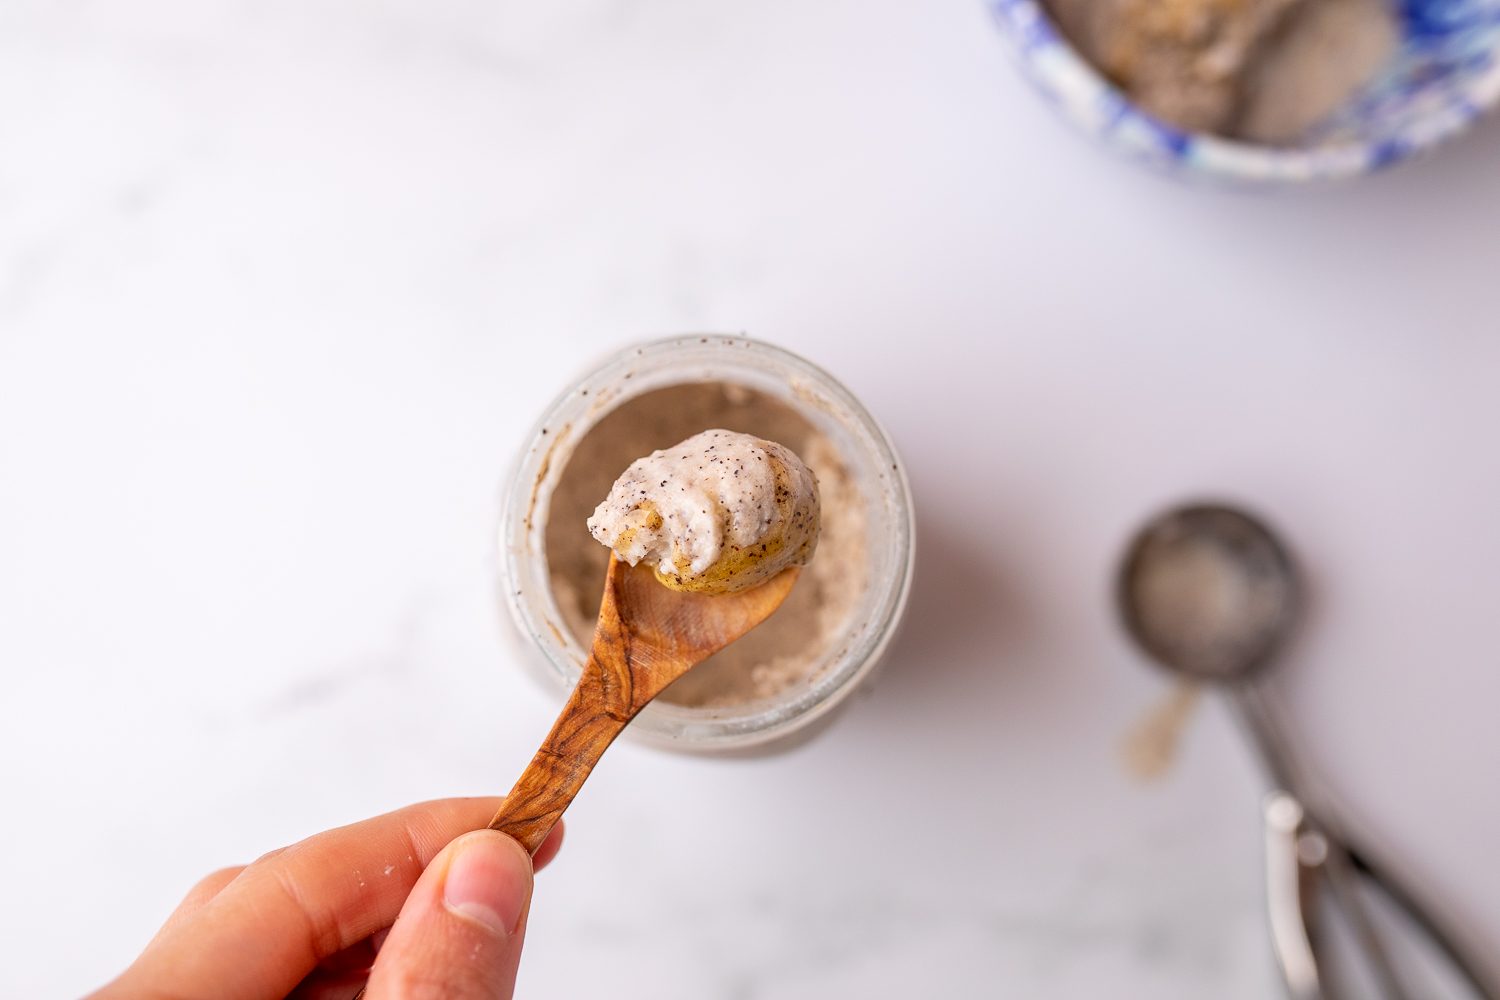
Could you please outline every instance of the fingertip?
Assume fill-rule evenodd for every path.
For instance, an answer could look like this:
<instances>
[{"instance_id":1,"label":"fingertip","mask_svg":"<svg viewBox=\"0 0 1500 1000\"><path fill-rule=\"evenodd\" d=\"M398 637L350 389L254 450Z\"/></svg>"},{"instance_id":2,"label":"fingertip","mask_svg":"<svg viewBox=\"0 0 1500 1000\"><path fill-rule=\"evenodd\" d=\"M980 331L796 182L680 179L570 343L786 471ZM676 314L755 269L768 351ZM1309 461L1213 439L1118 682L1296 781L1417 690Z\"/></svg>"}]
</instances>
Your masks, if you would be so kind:
<instances>
[{"instance_id":1,"label":"fingertip","mask_svg":"<svg viewBox=\"0 0 1500 1000\"><path fill-rule=\"evenodd\" d=\"M532 860L520 844L505 834L486 829L463 834L444 848L424 872L380 949L372 968L368 997L427 995L448 997L454 1000L495 1000L511 996L525 931L532 886Z\"/></svg>"},{"instance_id":2,"label":"fingertip","mask_svg":"<svg viewBox=\"0 0 1500 1000\"><path fill-rule=\"evenodd\" d=\"M448 856L446 870L443 875L442 901L450 912L483 925L491 931L508 936L515 933L530 898L533 869L532 859L520 844L505 834L486 829L472 832L457 839L445 852Z\"/></svg>"}]
</instances>

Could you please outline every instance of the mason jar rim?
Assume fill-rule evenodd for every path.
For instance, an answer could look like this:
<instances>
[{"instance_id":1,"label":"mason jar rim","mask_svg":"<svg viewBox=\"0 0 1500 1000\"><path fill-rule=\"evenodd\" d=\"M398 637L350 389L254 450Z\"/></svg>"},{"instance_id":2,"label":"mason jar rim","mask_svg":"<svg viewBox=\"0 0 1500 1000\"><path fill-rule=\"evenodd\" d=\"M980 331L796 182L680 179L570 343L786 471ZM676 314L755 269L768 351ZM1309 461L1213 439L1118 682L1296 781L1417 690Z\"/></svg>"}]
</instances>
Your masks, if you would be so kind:
<instances>
[{"instance_id":1,"label":"mason jar rim","mask_svg":"<svg viewBox=\"0 0 1500 1000\"><path fill-rule=\"evenodd\" d=\"M545 525L552 489L577 441L618 404L657 389L694 382L694 365L701 367L701 380L735 383L771 390L771 378L758 387L751 374L775 375L780 398L788 404L821 402L830 419L849 424L860 440L871 445L892 498L895 563L870 619L850 631L864 631L811 686L786 702L773 699L744 715L661 702L649 705L626 731L636 739L673 749L726 750L759 745L807 726L836 707L859 686L883 656L902 617L910 589L914 563L915 522L909 483L890 437L858 399L824 369L783 348L748 337L705 334L662 338L629 345L596 364L556 397L533 426L515 464L503 508L500 528L501 582L513 620L546 661L547 677L558 688L575 683L587 652L566 629L546 572Z\"/></svg>"}]
</instances>

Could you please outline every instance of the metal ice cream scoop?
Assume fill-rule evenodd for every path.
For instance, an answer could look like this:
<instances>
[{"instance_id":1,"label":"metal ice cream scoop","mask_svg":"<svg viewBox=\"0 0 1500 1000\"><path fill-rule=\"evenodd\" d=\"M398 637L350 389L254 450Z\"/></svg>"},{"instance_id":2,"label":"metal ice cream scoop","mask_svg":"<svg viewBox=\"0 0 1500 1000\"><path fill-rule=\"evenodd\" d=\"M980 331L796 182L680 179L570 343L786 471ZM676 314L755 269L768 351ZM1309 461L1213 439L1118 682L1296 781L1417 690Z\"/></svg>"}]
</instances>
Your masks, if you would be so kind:
<instances>
[{"instance_id":1,"label":"metal ice cream scoop","mask_svg":"<svg viewBox=\"0 0 1500 1000\"><path fill-rule=\"evenodd\" d=\"M1379 872L1349 842L1326 803L1309 804L1310 780L1285 736L1286 728L1260 682L1292 628L1300 605L1296 574L1284 547L1264 525L1246 513L1224 506L1202 504L1176 508L1152 520L1134 538L1119 569L1117 601L1125 627L1142 650L1160 666L1216 686L1228 695L1251 736L1273 790L1265 802L1267 900L1273 949L1290 997L1301 1000L1370 995L1367 989L1351 993L1347 977L1336 977L1318 913L1322 886L1333 911L1340 913L1368 985L1388 1000L1403 1000L1426 995L1392 959L1387 928L1373 922L1360 883L1371 882L1436 946L1476 997L1495 998L1454 942L1402 887Z\"/></svg>"}]
</instances>

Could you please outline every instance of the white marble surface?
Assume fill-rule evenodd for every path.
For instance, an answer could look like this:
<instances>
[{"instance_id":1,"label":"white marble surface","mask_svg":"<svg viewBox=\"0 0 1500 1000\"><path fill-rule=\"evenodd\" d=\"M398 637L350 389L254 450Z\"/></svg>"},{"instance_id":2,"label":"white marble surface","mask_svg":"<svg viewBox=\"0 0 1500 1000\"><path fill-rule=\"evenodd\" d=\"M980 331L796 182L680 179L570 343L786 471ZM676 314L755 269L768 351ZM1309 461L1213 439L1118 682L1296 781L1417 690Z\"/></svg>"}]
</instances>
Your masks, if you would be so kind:
<instances>
[{"instance_id":1,"label":"white marble surface","mask_svg":"<svg viewBox=\"0 0 1500 1000\"><path fill-rule=\"evenodd\" d=\"M830 367L870 404L904 448L920 506L922 561L909 626L881 683L817 741L783 757L702 761L621 745L575 807L566 854L539 882L520 996L765 999L843 996L1261 998L1272 992L1259 906L1258 778L1223 711L1198 713L1175 771L1143 786L1120 766L1121 736L1168 688L1125 650L1107 611L1105 579L1128 527L1161 503L1204 490L1250 499L1284 525L1310 570L1316 607L1280 681L1310 757L1407 875L1450 904L1477 942L1500 940L1500 746L1493 627L1500 559L1495 239L1500 128L1486 127L1431 162L1352 186L1281 198L1187 191L1108 159L1056 123L1015 76L978 0L931 4L409 0L138 0L132 4L11 0L0 8L0 760L4 792L0 996L74 996L117 970L198 875L319 829L429 796L504 790L546 727L555 705L520 675L497 623L489 554L500 478L529 421L584 361L634 337L685 330L749 331Z\"/></svg>"}]
</instances>

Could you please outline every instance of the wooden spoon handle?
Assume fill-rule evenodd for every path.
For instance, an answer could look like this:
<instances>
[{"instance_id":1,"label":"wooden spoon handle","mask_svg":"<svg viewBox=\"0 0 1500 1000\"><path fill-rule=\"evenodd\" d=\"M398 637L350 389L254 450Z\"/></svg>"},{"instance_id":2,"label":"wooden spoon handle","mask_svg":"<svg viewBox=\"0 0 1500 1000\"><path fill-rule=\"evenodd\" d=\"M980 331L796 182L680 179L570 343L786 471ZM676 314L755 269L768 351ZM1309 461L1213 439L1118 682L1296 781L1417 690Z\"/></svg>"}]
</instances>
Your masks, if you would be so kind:
<instances>
[{"instance_id":1,"label":"wooden spoon handle","mask_svg":"<svg viewBox=\"0 0 1500 1000\"><path fill-rule=\"evenodd\" d=\"M584 783L603 753L629 722L632 714L610 705L608 686L601 684L602 670L592 656L570 697L545 740L488 826L517 839L530 854L535 854Z\"/></svg>"}]
</instances>

